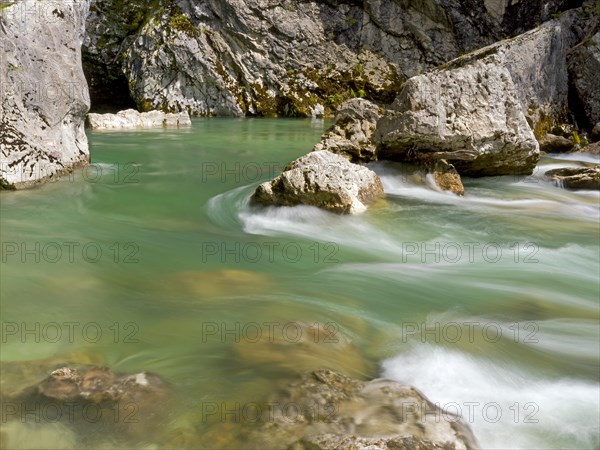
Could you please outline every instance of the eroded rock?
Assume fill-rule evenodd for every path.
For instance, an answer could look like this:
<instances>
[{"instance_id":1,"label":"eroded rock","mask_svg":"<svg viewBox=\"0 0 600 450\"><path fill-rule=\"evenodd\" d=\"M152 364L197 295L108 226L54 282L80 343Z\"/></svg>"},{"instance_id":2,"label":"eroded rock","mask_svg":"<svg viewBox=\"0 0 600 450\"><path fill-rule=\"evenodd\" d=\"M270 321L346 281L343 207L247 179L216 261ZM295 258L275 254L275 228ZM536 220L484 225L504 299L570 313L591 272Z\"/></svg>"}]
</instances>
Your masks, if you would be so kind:
<instances>
[{"instance_id":1,"label":"eroded rock","mask_svg":"<svg viewBox=\"0 0 600 450\"><path fill-rule=\"evenodd\" d=\"M359 213L365 211L368 205L384 195L383 186L380 179L374 172L367 168L350 162L342 156L326 151L313 151L289 164L281 175L270 182L265 182L258 187L252 198L254 202L264 205L291 206L302 205L311 205L337 213L350 214Z\"/></svg>"},{"instance_id":2,"label":"eroded rock","mask_svg":"<svg viewBox=\"0 0 600 450\"><path fill-rule=\"evenodd\" d=\"M91 113L87 115L87 124L91 129L96 130L134 129L141 128L158 128L162 127L175 128L188 127L192 125L188 112L172 113L165 113L161 111L153 111L142 113L132 109L128 109L114 114L101 114Z\"/></svg>"},{"instance_id":3,"label":"eroded rock","mask_svg":"<svg viewBox=\"0 0 600 450\"><path fill-rule=\"evenodd\" d=\"M550 170L545 173L551 180L568 189L579 190L579 189L592 190L600 190L600 164L593 167L562 168Z\"/></svg>"}]
</instances>

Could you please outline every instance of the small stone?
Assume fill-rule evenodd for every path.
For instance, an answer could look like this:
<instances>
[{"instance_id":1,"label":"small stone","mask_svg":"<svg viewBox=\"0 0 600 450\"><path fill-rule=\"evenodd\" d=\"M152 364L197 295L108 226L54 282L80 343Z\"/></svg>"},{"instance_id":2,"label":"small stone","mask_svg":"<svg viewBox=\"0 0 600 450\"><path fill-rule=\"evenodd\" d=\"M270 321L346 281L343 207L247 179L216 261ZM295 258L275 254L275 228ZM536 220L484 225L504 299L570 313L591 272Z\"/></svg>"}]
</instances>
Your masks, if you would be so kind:
<instances>
[{"instance_id":1,"label":"small stone","mask_svg":"<svg viewBox=\"0 0 600 450\"><path fill-rule=\"evenodd\" d=\"M442 159L436 162L433 168L434 179L437 186L444 191L451 192L462 197L464 194L464 187L460 176L453 165Z\"/></svg>"}]
</instances>

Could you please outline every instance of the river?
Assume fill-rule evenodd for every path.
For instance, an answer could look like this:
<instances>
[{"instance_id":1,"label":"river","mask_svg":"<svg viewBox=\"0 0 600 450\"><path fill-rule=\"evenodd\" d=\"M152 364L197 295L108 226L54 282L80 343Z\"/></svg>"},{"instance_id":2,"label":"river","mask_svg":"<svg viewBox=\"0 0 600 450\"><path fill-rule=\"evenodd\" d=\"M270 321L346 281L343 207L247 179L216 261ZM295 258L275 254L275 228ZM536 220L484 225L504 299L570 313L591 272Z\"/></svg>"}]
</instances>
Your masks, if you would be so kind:
<instances>
[{"instance_id":1,"label":"river","mask_svg":"<svg viewBox=\"0 0 600 450\"><path fill-rule=\"evenodd\" d=\"M383 376L413 385L449 411L459 412L472 428L483 449L600 448L600 197L598 192L570 192L547 183L541 175L550 168L598 162L597 156L545 156L532 176L465 179L465 198L436 191L396 165L382 162L370 166L382 177L387 197L359 216L339 216L312 208L256 208L248 200L258 183L276 176L284 165L311 149L330 122L320 120L252 119L197 119L190 130L89 133L93 165L33 190L4 192L0 195L2 362L36 360L74 352L89 353L121 373L145 370L158 373L171 383L179 402L166 427L202 416L202 406L210 402L242 403L266 396L280 380L321 363L365 379ZM285 351L265 344L264 336L272 332L291 343L311 323L318 331L342 337L354 351L315 352L315 346ZM202 432L219 420L214 417L195 426ZM37 445L25 435L19 443L23 449ZM142 438L129 447L147 444Z\"/></svg>"}]
</instances>

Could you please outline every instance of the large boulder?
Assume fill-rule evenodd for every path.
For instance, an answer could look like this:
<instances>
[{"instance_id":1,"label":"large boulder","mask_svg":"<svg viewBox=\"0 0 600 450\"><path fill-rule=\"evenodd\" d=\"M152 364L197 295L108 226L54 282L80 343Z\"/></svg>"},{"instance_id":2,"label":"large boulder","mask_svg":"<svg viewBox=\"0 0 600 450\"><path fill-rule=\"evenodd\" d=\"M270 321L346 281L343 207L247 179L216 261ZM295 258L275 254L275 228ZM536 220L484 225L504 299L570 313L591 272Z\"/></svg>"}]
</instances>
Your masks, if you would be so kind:
<instances>
[{"instance_id":1,"label":"large boulder","mask_svg":"<svg viewBox=\"0 0 600 450\"><path fill-rule=\"evenodd\" d=\"M568 75L566 61L568 51L581 37L587 27L581 24L581 11L567 13L564 18L552 20L517 37L496 43L451 61L431 72L408 80L388 113L378 122L375 138L379 147L378 158L417 162L423 159L446 159L463 175L475 176L531 173L539 157L539 149L535 137L541 138L556 124L564 121L568 110ZM548 66L553 70L539 70Z\"/></svg>"},{"instance_id":2,"label":"large boulder","mask_svg":"<svg viewBox=\"0 0 600 450\"><path fill-rule=\"evenodd\" d=\"M600 73L600 31L591 37L591 38L574 48L569 55L568 64L570 81L572 89L572 106L579 114L579 118L583 121L585 125L591 128L600 121Z\"/></svg>"},{"instance_id":3,"label":"large boulder","mask_svg":"<svg viewBox=\"0 0 600 450\"><path fill-rule=\"evenodd\" d=\"M170 128L187 127L191 126L191 121L187 112L175 113L165 113L161 111L155 111L140 113L130 108L129 110L121 111L116 114L100 114L92 113L88 114L86 121L87 125L92 129L97 130L105 130L168 127Z\"/></svg>"},{"instance_id":4,"label":"large boulder","mask_svg":"<svg viewBox=\"0 0 600 450\"><path fill-rule=\"evenodd\" d=\"M261 184L252 197L254 202L265 205L294 206L303 204L310 205L338 213L352 214L365 211L368 204L383 196L383 186L380 179L374 172L367 168L350 162L342 156L326 151L314 151L294 161L286 167L283 173L272 181Z\"/></svg>"},{"instance_id":5,"label":"large boulder","mask_svg":"<svg viewBox=\"0 0 600 450\"><path fill-rule=\"evenodd\" d=\"M481 59L460 68L442 70L411 78L406 84L389 111L378 123L375 138L379 144L378 157L382 159L416 162L444 159L455 166L460 174L471 176L518 174L530 174L539 160L539 147L524 115L509 71L492 60Z\"/></svg>"},{"instance_id":6,"label":"large boulder","mask_svg":"<svg viewBox=\"0 0 600 450\"><path fill-rule=\"evenodd\" d=\"M367 382L352 379L327 369L320 369L305 374L297 381L291 383L276 393L268 403L272 408L265 408L260 421L232 442L232 448L284 448L301 450L370 448L404 450L414 449L425 450L443 449L452 450L467 450L477 448L477 442L468 426L458 417L434 404L416 389L391 380L377 379Z\"/></svg>"},{"instance_id":7,"label":"large boulder","mask_svg":"<svg viewBox=\"0 0 600 450\"><path fill-rule=\"evenodd\" d=\"M81 49L89 1L85 0L75 2L63 0L40 2L36 0L25 0L2 4L0 20L0 46L2 50L0 61L1 84L0 149L2 160L0 167L0 186L27 187L48 178L55 177L89 161L89 150L84 128L84 118L90 106L87 84L82 70Z\"/></svg>"},{"instance_id":8,"label":"large boulder","mask_svg":"<svg viewBox=\"0 0 600 450\"><path fill-rule=\"evenodd\" d=\"M358 98L345 101L336 112L334 126L323 135L320 142L314 146L314 151L325 150L345 156L354 162L363 161L367 162L376 159L376 147L373 137L378 119L382 116L382 111L379 106L367 100Z\"/></svg>"}]
</instances>

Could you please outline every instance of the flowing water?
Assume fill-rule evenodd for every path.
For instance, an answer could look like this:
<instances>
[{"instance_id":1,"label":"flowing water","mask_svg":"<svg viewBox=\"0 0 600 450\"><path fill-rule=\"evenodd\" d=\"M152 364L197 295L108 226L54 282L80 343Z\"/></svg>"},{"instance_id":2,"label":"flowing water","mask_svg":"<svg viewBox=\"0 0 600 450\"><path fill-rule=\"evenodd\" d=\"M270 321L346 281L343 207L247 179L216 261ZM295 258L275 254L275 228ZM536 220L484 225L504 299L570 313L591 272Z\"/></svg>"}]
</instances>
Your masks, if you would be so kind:
<instances>
[{"instance_id":1,"label":"flowing water","mask_svg":"<svg viewBox=\"0 0 600 450\"><path fill-rule=\"evenodd\" d=\"M166 430L189 426L198 434L208 432L223 415L207 414L206 405L241 404L267 396L277 384L303 370L328 365L360 378L383 376L413 385L447 410L460 413L471 426L483 448L598 448L600 444L600 316L600 209L598 192L568 192L543 180L541 174L550 168L599 162L591 155L545 157L533 176L465 179L466 197L443 194L397 165L378 163L371 167L381 175L388 197L359 216L337 216L311 207L257 208L248 201L257 184L278 174L282 166L310 150L328 124L320 120L196 120L191 130L89 134L93 165L68 177L32 190L1 194L1 270L2 362L41 360L76 354L108 365L118 372L155 371L171 383L177 402L161 426ZM12 422L3 425L10 442L20 448L81 447L67 429L54 424L33 433ZM352 341L341 351L321 351L319 345L291 346L307 324ZM153 448L146 436L134 436L128 447ZM275 347L264 336L271 331L289 346Z\"/></svg>"}]
</instances>

